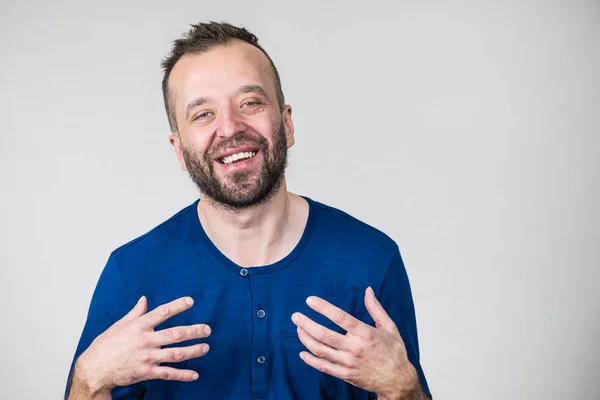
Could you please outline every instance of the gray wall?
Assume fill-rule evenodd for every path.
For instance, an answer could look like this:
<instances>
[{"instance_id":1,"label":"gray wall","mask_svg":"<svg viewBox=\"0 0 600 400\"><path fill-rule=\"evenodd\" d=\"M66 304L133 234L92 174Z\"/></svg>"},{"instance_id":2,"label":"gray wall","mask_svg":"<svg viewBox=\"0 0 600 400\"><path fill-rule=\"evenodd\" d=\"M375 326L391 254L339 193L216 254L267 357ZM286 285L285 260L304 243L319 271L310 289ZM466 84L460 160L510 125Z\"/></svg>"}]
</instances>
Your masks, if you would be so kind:
<instances>
[{"instance_id":1,"label":"gray wall","mask_svg":"<svg viewBox=\"0 0 600 400\"><path fill-rule=\"evenodd\" d=\"M596 1L375 2L273 1L13 2L0 2L0 188L0 301L2 305L0 397L8 399L60 399L71 357L83 325L93 288L111 250L143 233L195 199L195 187L179 169L168 140L168 127L161 100L159 63L174 39L196 21L227 20L254 30L280 69L288 101L294 108L297 142L292 152L288 178L290 190L343 209L390 234L399 244L414 288L423 364L436 399L600 399L600 264L600 4Z\"/></svg>"}]
</instances>

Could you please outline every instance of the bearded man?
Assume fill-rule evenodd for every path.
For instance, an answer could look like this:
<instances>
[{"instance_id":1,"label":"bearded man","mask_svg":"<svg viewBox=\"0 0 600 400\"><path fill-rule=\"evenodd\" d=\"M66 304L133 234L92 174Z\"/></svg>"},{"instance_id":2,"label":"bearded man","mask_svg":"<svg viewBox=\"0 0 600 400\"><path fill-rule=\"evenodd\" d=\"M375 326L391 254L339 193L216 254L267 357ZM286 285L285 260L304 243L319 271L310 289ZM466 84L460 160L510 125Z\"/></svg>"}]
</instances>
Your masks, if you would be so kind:
<instances>
[{"instance_id":1,"label":"bearded man","mask_svg":"<svg viewBox=\"0 0 600 400\"><path fill-rule=\"evenodd\" d=\"M372 399L430 399L430 392L420 363L415 312L408 278L397 244L383 233L341 211L287 191L285 177L288 149L295 143L291 107L285 103L279 75L271 59L250 31L225 23L198 23L176 42L164 62L163 94L171 131L170 140L182 169L187 171L199 190L200 198L146 234L113 251L98 281L70 373L65 396L70 399Z\"/></svg>"}]
</instances>

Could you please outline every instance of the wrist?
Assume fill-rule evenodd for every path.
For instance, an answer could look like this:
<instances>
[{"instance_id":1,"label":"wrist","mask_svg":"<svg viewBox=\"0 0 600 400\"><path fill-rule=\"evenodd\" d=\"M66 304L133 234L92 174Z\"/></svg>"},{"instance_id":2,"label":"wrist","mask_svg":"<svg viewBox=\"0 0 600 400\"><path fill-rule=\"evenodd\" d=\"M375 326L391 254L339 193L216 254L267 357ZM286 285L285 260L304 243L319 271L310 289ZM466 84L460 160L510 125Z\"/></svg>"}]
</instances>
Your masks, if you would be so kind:
<instances>
[{"instance_id":1,"label":"wrist","mask_svg":"<svg viewBox=\"0 0 600 400\"><path fill-rule=\"evenodd\" d=\"M110 394L112 387L108 385L105 379L96 372L92 365L86 358L85 353L80 356L75 365L73 379L73 385L77 385L87 393L92 399L98 397L102 398L103 395Z\"/></svg>"},{"instance_id":2,"label":"wrist","mask_svg":"<svg viewBox=\"0 0 600 400\"><path fill-rule=\"evenodd\" d=\"M394 394L388 395L383 395L377 394L377 400L426 400L427 398L422 391L419 386L414 390L409 392L403 391L402 393L398 392Z\"/></svg>"},{"instance_id":3,"label":"wrist","mask_svg":"<svg viewBox=\"0 0 600 400\"><path fill-rule=\"evenodd\" d=\"M383 395L377 394L377 400L402 400L402 398L398 395L399 396L387 395Z\"/></svg>"},{"instance_id":4,"label":"wrist","mask_svg":"<svg viewBox=\"0 0 600 400\"><path fill-rule=\"evenodd\" d=\"M377 393L377 400L421 400L426 398L424 396L420 386L418 374L413 365L408 362L401 372L400 370L398 374L393 381L393 386L389 387L387 390Z\"/></svg>"}]
</instances>

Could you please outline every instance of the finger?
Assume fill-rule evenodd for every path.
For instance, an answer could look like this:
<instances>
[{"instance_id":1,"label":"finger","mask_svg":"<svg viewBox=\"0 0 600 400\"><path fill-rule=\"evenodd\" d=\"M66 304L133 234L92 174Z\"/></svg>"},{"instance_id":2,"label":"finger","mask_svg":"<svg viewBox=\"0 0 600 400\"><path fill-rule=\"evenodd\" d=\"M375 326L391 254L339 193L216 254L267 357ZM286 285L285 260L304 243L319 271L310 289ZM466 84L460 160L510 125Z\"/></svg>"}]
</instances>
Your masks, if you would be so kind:
<instances>
[{"instance_id":1,"label":"finger","mask_svg":"<svg viewBox=\"0 0 600 400\"><path fill-rule=\"evenodd\" d=\"M327 360L316 357L310 353L304 351L300 353L300 357L305 363L314 368L322 372L344 380L350 379L349 369L347 367L333 363Z\"/></svg>"},{"instance_id":2,"label":"finger","mask_svg":"<svg viewBox=\"0 0 600 400\"><path fill-rule=\"evenodd\" d=\"M152 379L156 379L176 381L193 381L198 379L198 373L192 370L176 369L176 368L161 366L154 366L150 368L149 376L146 380Z\"/></svg>"},{"instance_id":3,"label":"finger","mask_svg":"<svg viewBox=\"0 0 600 400\"><path fill-rule=\"evenodd\" d=\"M183 297L168 303L163 304L148 313L142 317L142 323L147 326L153 328L172 317L190 308L194 303L192 297Z\"/></svg>"},{"instance_id":4,"label":"finger","mask_svg":"<svg viewBox=\"0 0 600 400\"><path fill-rule=\"evenodd\" d=\"M361 321L325 300L315 296L308 297L306 302L312 309L326 317L349 333L357 336L361 336L367 332L368 328L372 328Z\"/></svg>"},{"instance_id":5,"label":"finger","mask_svg":"<svg viewBox=\"0 0 600 400\"><path fill-rule=\"evenodd\" d=\"M318 341L301 328L298 328L298 336L300 340L311 353L316 357L328 360L337 364L349 366L350 364L348 353L330 347Z\"/></svg>"},{"instance_id":6,"label":"finger","mask_svg":"<svg viewBox=\"0 0 600 400\"><path fill-rule=\"evenodd\" d=\"M394 322L389 316L383 307L377 299L372 288L369 286L366 291L364 300L366 308L376 325L376 327L381 328L390 333L397 335L399 334L396 324Z\"/></svg>"},{"instance_id":7,"label":"finger","mask_svg":"<svg viewBox=\"0 0 600 400\"><path fill-rule=\"evenodd\" d=\"M292 315L292 319L293 323L318 341L333 348L342 350L346 350L351 346L348 342L350 338L327 328L315 322L301 313L297 312Z\"/></svg>"},{"instance_id":8,"label":"finger","mask_svg":"<svg viewBox=\"0 0 600 400\"><path fill-rule=\"evenodd\" d=\"M211 328L205 324L195 324L197 325L185 326L179 326L154 332L152 335L152 344L155 346L163 346L194 339L200 339L208 337L211 333Z\"/></svg>"},{"instance_id":9,"label":"finger","mask_svg":"<svg viewBox=\"0 0 600 400\"><path fill-rule=\"evenodd\" d=\"M155 350L153 353L154 360L159 363L174 363L204 356L208 352L210 348L208 344L204 343L185 347L175 347Z\"/></svg>"},{"instance_id":10,"label":"finger","mask_svg":"<svg viewBox=\"0 0 600 400\"><path fill-rule=\"evenodd\" d=\"M147 300L145 296L142 296L138 301L134 307L122 318L117 323L124 323L135 320L135 319L140 317L146 313L147 307Z\"/></svg>"}]
</instances>

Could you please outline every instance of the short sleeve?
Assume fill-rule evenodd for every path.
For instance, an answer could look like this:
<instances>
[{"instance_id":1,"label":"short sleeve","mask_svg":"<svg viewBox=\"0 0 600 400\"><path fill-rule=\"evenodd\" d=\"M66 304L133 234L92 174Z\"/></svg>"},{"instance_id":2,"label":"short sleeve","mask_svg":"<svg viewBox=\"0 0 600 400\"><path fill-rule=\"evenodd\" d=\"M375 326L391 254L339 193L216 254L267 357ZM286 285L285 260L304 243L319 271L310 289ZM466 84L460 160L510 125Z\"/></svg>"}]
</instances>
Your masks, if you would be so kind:
<instances>
[{"instance_id":1,"label":"short sleeve","mask_svg":"<svg viewBox=\"0 0 600 400\"><path fill-rule=\"evenodd\" d=\"M415 368L418 374L421 387L426 394L431 397L427 382L422 368L420 363L420 359L415 309L410 285L408 276L399 251L396 245L395 252L381 287L380 292L377 297L380 302L398 328L406 347L408 358L411 363Z\"/></svg>"},{"instance_id":2,"label":"short sleeve","mask_svg":"<svg viewBox=\"0 0 600 400\"><path fill-rule=\"evenodd\" d=\"M71 364L67 386L65 392L65 398L68 398L74 365L79 356L88 348L95 338L128 313L134 307L134 302L130 298L120 271L117 265L116 258L113 253L102 272L93 294L86 321ZM113 389L112 394L113 399L126 400L142 399L144 395L144 385L142 382L137 384Z\"/></svg>"}]
</instances>

